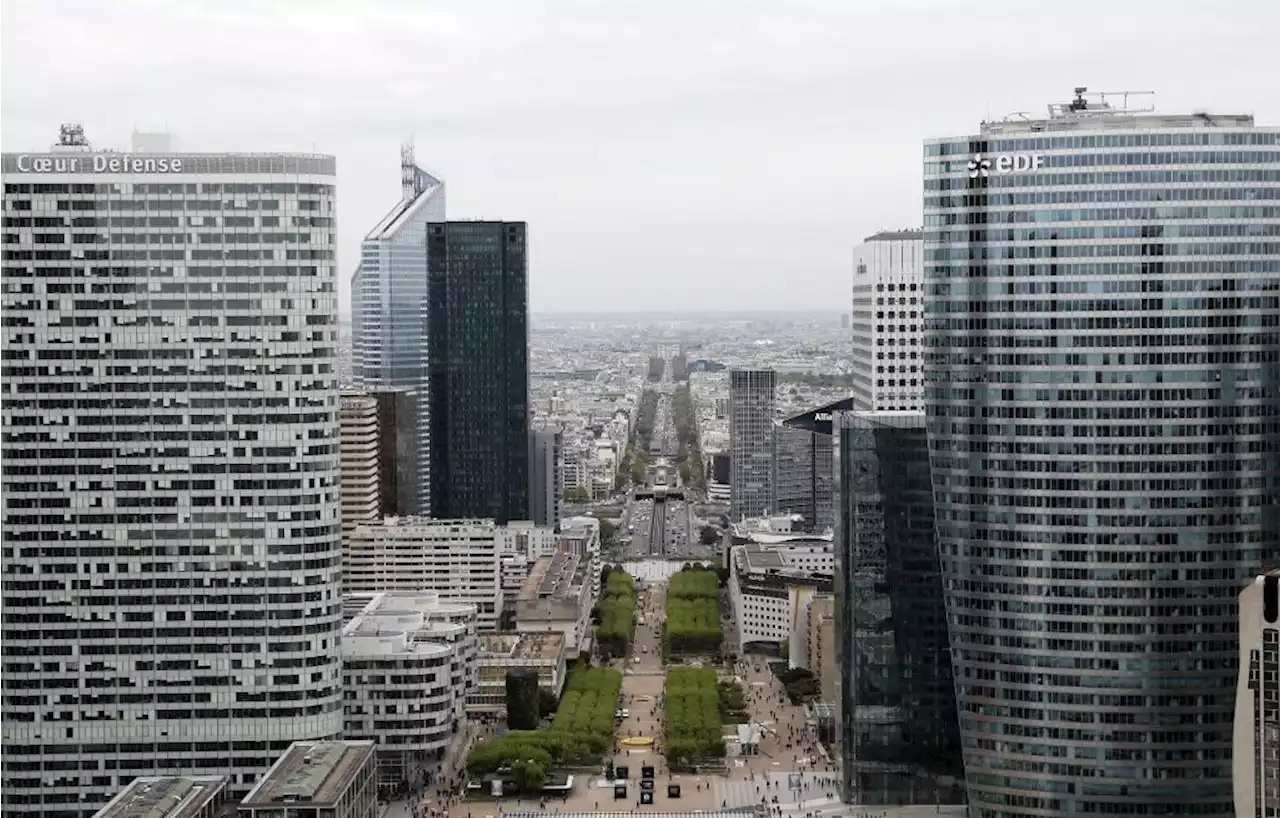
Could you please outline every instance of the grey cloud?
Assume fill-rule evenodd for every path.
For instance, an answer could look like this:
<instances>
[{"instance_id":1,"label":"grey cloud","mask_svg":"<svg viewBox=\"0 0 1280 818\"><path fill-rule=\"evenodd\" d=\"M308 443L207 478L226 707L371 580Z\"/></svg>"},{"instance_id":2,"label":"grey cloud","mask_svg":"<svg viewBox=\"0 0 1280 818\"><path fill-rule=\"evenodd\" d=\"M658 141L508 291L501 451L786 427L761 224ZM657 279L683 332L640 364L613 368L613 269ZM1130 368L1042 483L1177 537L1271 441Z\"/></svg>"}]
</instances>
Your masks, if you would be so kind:
<instances>
[{"instance_id":1,"label":"grey cloud","mask_svg":"<svg viewBox=\"0 0 1280 818\"><path fill-rule=\"evenodd\" d=\"M529 220L534 307L585 309L606 305L659 309L680 305L665 292L689 292L696 307L839 306L846 302L850 246L872 231L920 222L920 139L970 131L984 118L1021 110L1039 113L1078 84L1156 89L1161 109L1248 110L1265 122L1280 123L1271 35L1280 24L1280 4L1251 0L1145 2L1085 0L1070 3L930 0L518 0L316 2L231 0L6 0L0 29L2 136L6 150L44 147L61 121L81 121L98 145L124 147L131 129L167 126L192 150L321 150L339 156L341 194L340 249L344 279L352 270L360 238L398 195L397 143L413 133L420 161L449 182L452 214Z\"/></svg>"}]
</instances>

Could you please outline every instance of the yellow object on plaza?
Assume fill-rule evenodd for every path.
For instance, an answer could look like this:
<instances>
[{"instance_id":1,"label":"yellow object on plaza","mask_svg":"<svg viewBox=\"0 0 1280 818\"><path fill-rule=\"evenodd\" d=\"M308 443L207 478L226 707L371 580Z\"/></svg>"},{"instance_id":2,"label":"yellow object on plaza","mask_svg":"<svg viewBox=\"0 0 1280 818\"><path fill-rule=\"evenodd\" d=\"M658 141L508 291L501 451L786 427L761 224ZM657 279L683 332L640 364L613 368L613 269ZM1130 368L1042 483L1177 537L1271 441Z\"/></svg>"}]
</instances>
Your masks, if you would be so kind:
<instances>
[{"instance_id":1,"label":"yellow object on plaza","mask_svg":"<svg viewBox=\"0 0 1280 818\"><path fill-rule=\"evenodd\" d=\"M623 738L620 743L624 746L633 747L645 747L652 746L654 742L654 738L650 737L630 737L626 738Z\"/></svg>"}]
</instances>

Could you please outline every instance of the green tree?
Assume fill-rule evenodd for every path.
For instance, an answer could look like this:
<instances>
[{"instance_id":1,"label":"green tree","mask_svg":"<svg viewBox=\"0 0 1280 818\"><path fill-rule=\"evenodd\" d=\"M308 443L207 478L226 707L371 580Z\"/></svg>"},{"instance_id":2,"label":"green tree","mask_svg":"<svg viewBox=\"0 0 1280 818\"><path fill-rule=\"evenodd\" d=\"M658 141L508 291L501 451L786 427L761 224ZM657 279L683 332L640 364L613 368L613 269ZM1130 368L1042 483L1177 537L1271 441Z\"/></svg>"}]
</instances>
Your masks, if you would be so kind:
<instances>
[{"instance_id":1,"label":"green tree","mask_svg":"<svg viewBox=\"0 0 1280 818\"><path fill-rule=\"evenodd\" d=\"M613 545L616 537L616 525L609 520L601 518L599 520L599 528L601 547L608 547Z\"/></svg>"},{"instance_id":2,"label":"green tree","mask_svg":"<svg viewBox=\"0 0 1280 818\"><path fill-rule=\"evenodd\" d=\"M558 702L554 693L546 688L538 687L539 711L540 718L545 718L555 713L557 708Z\"/></svg>"},{"instance_id":3,"label":"green tree","mask_svg":"<svg viewBox=\"0 0 1280 818\"><path fill-rule=\"evenodd\" d=\"M589 502L590 497L586 488L582 486L576 486L565 489L563 496L565 502L573 504L583 504Z\"/></svg>"},{"instance_id":4,"label":"green tree","mask_svg":"<svg viewBox=\"0 0 1280 818\"><path fill-rule=\"evenodd\" d=\"M508 727L513 730L536 730L539 720L539 689L536 675L529 671L520 669L507 672L505 683L507 718Z\"/></svg>"},{"instance_id":5,"label":"green tree","mask_svg":"<svg viewBox=\"0 0 1280 818\"><path fill-rule=\"evenodd\" d=\"M511 764L511 774L520 792L526 794L540 793L547 780L546 767L534 759L518 759Z\"/></svg>"},{"instance_id":6,"label":"green tree","mask_svg":"<svg viewBox=\"0 0 1280 818\"><path fill-rule=\"evenodd\" d=\"M720 535L716 528L708 525L703 527L700 532L700 541L703 545L710 546L716 544L720 539Z\"/></svg>"}]
</instances>

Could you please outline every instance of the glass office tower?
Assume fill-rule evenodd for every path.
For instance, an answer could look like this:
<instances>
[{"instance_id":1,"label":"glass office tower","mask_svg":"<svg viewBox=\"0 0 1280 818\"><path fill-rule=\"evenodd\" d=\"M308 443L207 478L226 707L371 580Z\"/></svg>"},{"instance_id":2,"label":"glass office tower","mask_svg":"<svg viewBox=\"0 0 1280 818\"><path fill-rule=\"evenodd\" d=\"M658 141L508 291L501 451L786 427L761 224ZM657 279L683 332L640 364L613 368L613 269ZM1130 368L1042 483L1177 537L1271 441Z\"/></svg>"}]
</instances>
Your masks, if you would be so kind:
<instances>
[{"instance_id":1,"label":"glass office tower","mask_svg":"<svg viewBox=\"0 0 1280 818\"><path fill-rule=\"evenodd\" d=\"M965 794L945 612L937 548L924 414L920 412L841 412L833 415L836 484L835 585L838 726L842 799L858 806L964 804Z\"/></svg>"},{"instance_id":2,"label":"glass office tower","mask_svg":"<svg viewBox=\"0 0 1280 818\"><path fill-rule=\"evenodd\" d=\"M472 221L436 223L427 227L428 287L427 398L430 402L430 490L434 518L493 518L500 524L529 518L529 400L527 234L525 223Z\"/></svg>"},{"instance_id":3,"label":"glass office tower","mask_svg":"<svg viewBox=\"0 0 1280 818\"><path fill-rule=\"evenodd\" d=\"M354 383L360 388L391 387L408 389L419 395L425 388L426 333L425 317L427 282L426 225L445 220L445 184L416 166L411 145L402 147L402 198L362 240L360 262L351 280L352 316L352 371ZM417 471L418 477L414 501L417 510L425 514L432 512L429 477L429 401L418 399Z\"/></svg>"},{"instance_id":4,"label":"glass office tower","mask_svg":"<svg viewBox=\"0 0 1280 818\"><path fill-rule=\"evenodd\" d=\"M1050 107L1049 117L985 123L975 135L929 140L925 146L926 401L937 513L970 801L977 816L1169 815L1230 816L1233 700L1237 667L1237 593L1280 548L1277 527L1277 358L1280 342L1280 129L1259 127L1246 115L1164 115L1121 108L1078 92L1075 101Z\"/></svg>"}]
</instances>

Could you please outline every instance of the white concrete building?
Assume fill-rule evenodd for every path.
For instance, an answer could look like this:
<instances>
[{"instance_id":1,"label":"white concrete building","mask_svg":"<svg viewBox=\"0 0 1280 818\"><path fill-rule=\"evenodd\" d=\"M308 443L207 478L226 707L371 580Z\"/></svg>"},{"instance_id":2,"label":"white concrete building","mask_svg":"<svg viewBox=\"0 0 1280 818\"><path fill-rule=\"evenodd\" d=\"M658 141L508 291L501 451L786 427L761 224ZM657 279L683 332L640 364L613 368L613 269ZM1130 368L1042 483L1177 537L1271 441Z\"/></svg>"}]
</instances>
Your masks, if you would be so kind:
<instances>
[{"instance_id":1,"label":"white concrete building","mask_svg":"<svg viewBox=\"0 0 1280 818\"><path fill-rule=\"evenodd\" d=\"M97 813L93 818L225 818L234 805L228 798L226 791L226 776L143 776L133 780Z\"/></svg>"},{"instance_id":2,"label":"white concrete building","mask_svg":"<svg viewBox=\"0 0 1280 818\"><path fill-rule=\"evenodd\" d=\"M515 602L515 627L518 632L535 632L556 631L564 634L567 649L572 656L591 649L592 628L590 614L598 596L601 563L589 554L581 556L567 551L560 551L551 556L539 558L532 566Z\"/></svg>"},{"instance_id":3,"label":"white concrete building","mask_svg":"<svg viewBox=\"0 0 1280 818\"><path fill-rule=\"evenodd\" d=\"M442 599L475 605L479 613L479 628L488 631L497 630L503 606L501 571L501 529L491 520L435 520L419 517L389 517L378 523L357 526L350 534L349 559L343 570L347 580L346 591L352 593L373 593L385 591L436 591Z\"/></svg>"},{"instance_id":4,"label":"white concrete building","mask_svg":"<svg viewBox=\"0 0 1280 818\"><path fill-rule=\"evenodd\" d=\"M345 738L377 741L379 778L383 784L417 786L436 777L449 744L462 725L467 698L477 686L478 637L477 628L478 613L474 605L444 601L433 592L398 592L348 595L344 600L345 609L355 612L342 631Z\"/></svg>"},{"instance_id":5,"label":"white concrete building","mask_svg":"<svg viewBox=\"0 0 1280 818\"><path fill-rule=\"evenodd\" d=\"M730 570L728 587L740 652L759 650L770 652L783 643L797 652L806 650L796 640L805 640L807 633L806 608L817 595L832 593L833 560L830 547L814 546L732 546L729 553Z\"/></svg>"},{"instance_id":6,"label":"white concrete building","mask_svg":"<svg viewBox=\"0 0 1280 818\"><path fill-rule=\"evenodd\" d=\"M536 674L540 688L547 690L558 698L561 694L567 677L567 654L564 634L558 631L530 632L484 634L480 636L480 650L478 658L477 685L467 697L467 711L469 715L482 717L497 716L505 711L506 703L505 683L508 672L515 670L527 670Z\"/></svg>"},{"instance_id":7,"label":"white concrete building","mask_svg":"<svg viewBox=\"0 0 1280 818\"><path fill-rule=\"evenodd\" d=\"M236 808L236 818L310 818L317 815L326 818L378 818L382 811L377 780L378 757L374 743L368 740L338 740L319 742L297 742L283 754Z\"/></svg>"},{"instance_id":8,"label":"white concrete building","mask_svg":"<svg viewBox=\"0 0 1280 818\"><path fill-rule=\"evenodd\" d=\"M230 796L242 796L294 740L339 736L343 726L338 643L341 546L334 157L321 155L93 152L79 126L64 126L58 143L48 152L3 154L4 261L3 459L4 631L3 775L5 816L88 818L135 776L227 775Z\"/></svg>"},{"instance_id":9,"label":"white concrete building","mask_svg":"<svg viewBox=\"0 0 1280 818\"><path fill-rule=\"evenodd\" d=\"M923 275L923 232L917 229L876 233L868 238L854 250L851 329L852 333L853 392L856 408L866 410L922 410L924 376L922 339L924 294Z\"/></svg>"}]
</instances>

